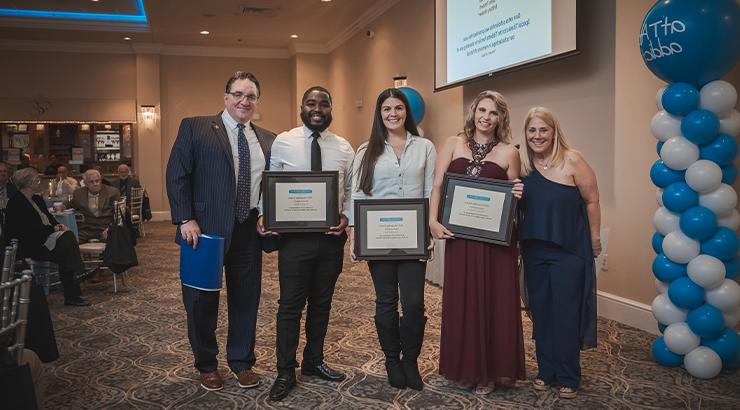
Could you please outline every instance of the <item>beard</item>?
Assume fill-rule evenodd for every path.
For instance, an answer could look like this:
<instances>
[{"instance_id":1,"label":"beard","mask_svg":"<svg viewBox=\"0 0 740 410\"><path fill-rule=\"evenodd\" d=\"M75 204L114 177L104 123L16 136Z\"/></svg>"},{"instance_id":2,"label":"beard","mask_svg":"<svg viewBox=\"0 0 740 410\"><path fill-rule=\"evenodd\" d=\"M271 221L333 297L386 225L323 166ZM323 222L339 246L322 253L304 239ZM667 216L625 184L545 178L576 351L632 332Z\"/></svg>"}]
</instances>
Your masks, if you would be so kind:
<instances>
[{"instance_id":1,"label":"beard","mask_svg":"<svg viewBox=\"0 0 740 410\"><path fill-rule=\"evenodd\" d=\"M332 115L328 114L324 116L324 121L320 124L312 124L310 118L311 112L301 111L300 117L305 126L312 131L318 132L322 132L328 128L332 121Z\"/></svg>"}]
</instances>

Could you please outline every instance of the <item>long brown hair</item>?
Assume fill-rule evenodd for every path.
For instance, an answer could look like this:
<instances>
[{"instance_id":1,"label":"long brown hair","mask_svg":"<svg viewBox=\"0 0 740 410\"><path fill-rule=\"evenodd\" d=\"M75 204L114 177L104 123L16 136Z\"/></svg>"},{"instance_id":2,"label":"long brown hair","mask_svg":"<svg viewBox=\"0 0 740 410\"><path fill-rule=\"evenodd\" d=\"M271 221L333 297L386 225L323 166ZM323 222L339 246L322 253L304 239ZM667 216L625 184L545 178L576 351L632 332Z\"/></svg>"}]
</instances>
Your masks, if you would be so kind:
<instances>
[{"instance_id":1,"label":"long brown hair","mask_svg":"<svg viewBox=\"0 0 740 410\"><path fill-rule=\"evenodd\" d=\"M524 138L525 154L522 159L521 175L529 175L534 168L534 155L527 141L527 129L530 123L533 119L538 118L553 129L553 139L551 159L548 165L552 167L562 167L565 162L565 154L571 149L567 141L557 118L553 112L547 108L543 107L533 107L527 113L524 124Z\"/></svg>"},{"instance_id":2,"label":"long brown hair","mask_svg":"<svg viewBox=\"0 0 740 410\"><path fill-rule=\"evenodd\" d=\"M476 130L475 123L475 112L481 100L486 99L491 99L496 105L498 113L498 120L494 135L495 140L502 143L509 143L511 139L510 117L508 105L503 95L498 92L489 90L485 90L477 95L470 105L465 119L463 131L457 135L465 136L468 140L473 139Z\"/></svg>"},{"instance_id":3,"label":"long brown hair","mask_svg":"<svg viewBox=\"0 0 740 410\"><path fill-rule=\"evenodd\" d=\"M373 123L369 140L366 147L366 151L360 164L359 170L360 176L357 189L361 190L367 195L371 195L375 165L379 156L382 154L385 148L385 142L389 132L383 122L381 111L383 102L389 98L395 98L400 100L404 104L406 111L406 118L404 124L404 128L413 135L419 135L412 113L410 105L407 98L403 92L396 88L388 88L380 93L377 99Z\"/></svg>"}]
</instances>

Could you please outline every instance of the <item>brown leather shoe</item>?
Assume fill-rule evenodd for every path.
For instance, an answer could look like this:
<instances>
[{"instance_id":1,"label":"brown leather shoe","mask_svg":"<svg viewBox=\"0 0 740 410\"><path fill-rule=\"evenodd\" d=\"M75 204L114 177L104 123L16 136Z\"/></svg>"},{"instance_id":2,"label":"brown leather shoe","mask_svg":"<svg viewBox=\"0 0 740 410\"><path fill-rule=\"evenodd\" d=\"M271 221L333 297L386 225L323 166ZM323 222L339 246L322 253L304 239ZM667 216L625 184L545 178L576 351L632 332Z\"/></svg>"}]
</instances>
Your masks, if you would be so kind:
<instances>
[{"instance_id":1,"label":"brown leather shoe","mask_svg":"<svg viewBox=\"0 0 740 410\"><path fill-rule=\"evenodd\" d=\"M217 370L212 372L201 372L200 375L201 386L205 389L209 391L215 391L223 389L223 380Z\"/></svg>"},{"instance_id":2,"label":"brown leather shoe","mask_svg":"<svg viewBox=\"0 0 740 410\"><path fill-rule=\"evenodd\" d=\"M257 387L260 383L260 376L258 375L250 369L251 370L243 370L234 375L237 380L239 387L244 388L252 388Z\"/></svg>"}]
</instances>

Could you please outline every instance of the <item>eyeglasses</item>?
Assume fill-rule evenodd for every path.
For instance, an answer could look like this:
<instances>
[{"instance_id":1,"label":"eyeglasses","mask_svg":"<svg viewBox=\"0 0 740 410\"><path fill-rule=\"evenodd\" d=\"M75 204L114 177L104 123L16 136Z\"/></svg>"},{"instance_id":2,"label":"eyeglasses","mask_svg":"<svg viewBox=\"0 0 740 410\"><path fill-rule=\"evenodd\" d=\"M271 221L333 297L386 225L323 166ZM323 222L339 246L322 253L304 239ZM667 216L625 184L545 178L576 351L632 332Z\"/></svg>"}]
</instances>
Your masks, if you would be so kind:
<instances>
[{"instance_id":1,"label":"eyeglasses","mask_svg":"<svg viewBox=\"0 0 740 410\"><path fill-rule=\"evenodd\" d=\"M229 94L234 98L235 98L237 102L241 101L246 98L247 102L253 103L257 102L259 98L257 95L251 94L245 94L241 92L227 92L227 94Z\"/></svg>"}]
</instances>

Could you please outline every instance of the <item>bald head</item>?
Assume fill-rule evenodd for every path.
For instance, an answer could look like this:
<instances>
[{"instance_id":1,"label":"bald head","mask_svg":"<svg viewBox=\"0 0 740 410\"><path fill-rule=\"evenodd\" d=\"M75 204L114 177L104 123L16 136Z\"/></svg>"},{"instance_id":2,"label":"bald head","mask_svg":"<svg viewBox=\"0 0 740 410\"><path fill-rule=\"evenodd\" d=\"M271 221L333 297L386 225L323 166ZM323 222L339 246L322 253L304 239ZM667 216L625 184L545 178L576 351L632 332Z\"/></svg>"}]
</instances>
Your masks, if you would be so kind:
<instances>
[{"instance_id":1,"label":"bald head","mask_svg":"<svg viewBox=\"0 0 740 410\"><path fill-rule=\"evenodd\" d=\"M128 165L124 164L120 164L117 169L117 172L121 180L124 180L129 177L130 173L130 169Z\"/></svg>"}]
</instances>

